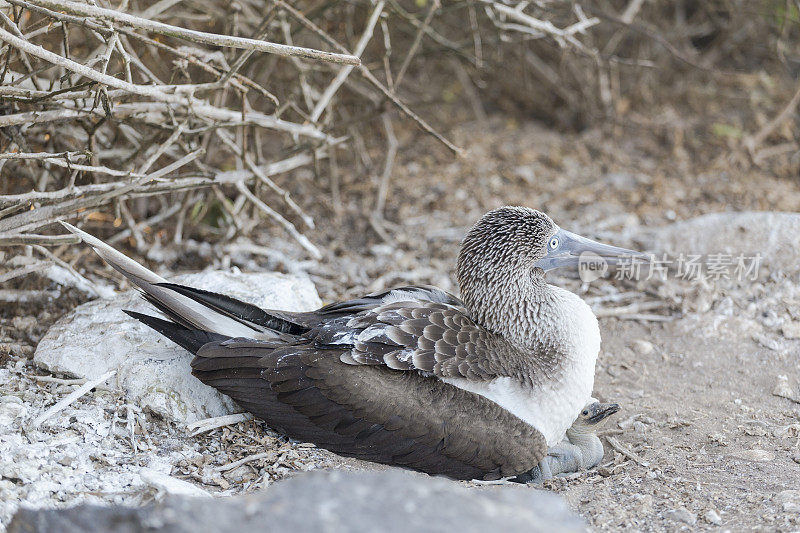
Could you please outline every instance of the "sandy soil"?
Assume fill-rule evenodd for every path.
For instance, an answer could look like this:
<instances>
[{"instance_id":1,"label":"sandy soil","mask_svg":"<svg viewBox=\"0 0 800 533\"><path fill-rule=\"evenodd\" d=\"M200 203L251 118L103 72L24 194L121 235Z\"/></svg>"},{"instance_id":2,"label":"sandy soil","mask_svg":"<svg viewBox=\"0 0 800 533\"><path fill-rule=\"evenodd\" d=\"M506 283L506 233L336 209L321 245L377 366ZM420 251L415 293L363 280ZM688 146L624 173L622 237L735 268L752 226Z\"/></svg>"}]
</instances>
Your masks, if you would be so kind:
<instances>
[{"instance_id":1,"label":"sandy soil","mask_svg":"<svg viewBox=\"0 0 800 533\"><path fill-rule=\"evenodd\" d=\"M597 370L596 397L621 404L623 408L604 431L618 443L618 451L606 444L606 457L598 469L546 482L546 487L560 493L596 530L634 529L658 532L700 528L798 530L800 521L800 404L771 393L781 375L786 375L796 394L800 377L800 341L783 338L781 325L800 319L797 272L768 273L753 284L726 283L699 288L687 283L634 284L606 281L586 288L573 279L556 280L590 300L636 290L636 297L623 303L656 302L652 313L671 318L667 321L601 318L603 346ZM400 132L404 150L392 180L384 226L392 241L383 242L359 213L371 210L375 184L343 179L343 212L338 216L330 202L326 180L299 173L281 183L301 193L320 228L308 236L331 251L322 263L298 265L299 251L279 233L262 232L257 243L281 251L268 257L234 255L218 250L177 254L162 267L175 271L207 265L308 271L325 301L397 284L426 282L455 290L452 272L460 238L467 227L486 210L505 204L522 204L547 211L564 228L611 240L637 229L658 226L710 212L745 210L792 211L800 204L800 183L737 167L724 160L706 161L656 137L633 131L614 138L597 131L577 136L553 134L534 125L520 126L494 119L487 124L465 125L454 136L468 154L457 161L429 146L431 141L412 130ZM251 423L193 439L174 427L169 432L194 448L192 458L172 461L172 474L196 483L213 492L251 490L290 473L304 452L278 465L257 461L249 464L252 471L220 484L201 475L205 465L236 460L259 446L286 444L267 435L263 426ZM0 325L7 342L15 345L0 361L20 374L37 372L24 361L46 325L69 307L62 301L49 310L50 318L20 329L7 314ZM217 459L214 454L240 436L251 444ZM315 466L336 465L335 457L314 455ZM160 421L142 416L141 424L159 427Z\"/></svg>"}]
</instances>

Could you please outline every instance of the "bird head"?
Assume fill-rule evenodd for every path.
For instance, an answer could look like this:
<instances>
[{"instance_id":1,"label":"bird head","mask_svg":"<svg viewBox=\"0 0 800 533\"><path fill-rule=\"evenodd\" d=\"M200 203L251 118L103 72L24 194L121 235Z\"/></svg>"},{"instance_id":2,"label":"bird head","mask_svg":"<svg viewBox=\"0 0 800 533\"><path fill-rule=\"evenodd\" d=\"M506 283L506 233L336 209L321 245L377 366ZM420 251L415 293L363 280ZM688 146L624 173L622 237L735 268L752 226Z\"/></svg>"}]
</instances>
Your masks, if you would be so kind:
<instances>
[{"instance_id":1,"label":"bird head","mask_svg":"<svg viewBox=\"0 0 800 533\"><path fill-rule=\"evenodd\" d=\"M613 264L621 259L635 257L643 259L649 257L638 252L597 242L560 228L546 213L526 207L506 206L488 212L472 227L463 241L458 264L459 275L487 275L493 272L524 269L536 276L542 276L544 272L558 268L569 267L577 268L585 254L591 254Z\"/></svg>"},{"instance_id":2,"label":"bird head","mask_svg":"<svg viewBox=\"0 0 800 533\"><path fill-rule=\"evenodd\" d=\"M592 401L583 408L568 433L595 433L606 419L620 410L620 406L615 403L603 403L596 401Z\"/></svg>"}]
</instances>

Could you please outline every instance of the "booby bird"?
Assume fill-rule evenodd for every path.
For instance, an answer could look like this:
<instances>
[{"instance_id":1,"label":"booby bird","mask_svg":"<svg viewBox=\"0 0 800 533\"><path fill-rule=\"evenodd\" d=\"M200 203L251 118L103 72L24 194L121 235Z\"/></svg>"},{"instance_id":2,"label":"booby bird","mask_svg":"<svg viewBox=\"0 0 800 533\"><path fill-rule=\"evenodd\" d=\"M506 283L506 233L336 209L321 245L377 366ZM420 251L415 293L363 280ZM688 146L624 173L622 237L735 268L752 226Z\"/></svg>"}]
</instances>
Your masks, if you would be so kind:
<instances>
[{"instance_id":1,"label":"booby bird","mask_svg":"<svg viewBox=\"0 0 800 533\"><path fill-rule=\"evenodd\" d=\"M581 254L590 252L611 261L637 252L597 243L559 228L545 213L524 207L503 207L487 213L467 232L456 264L462 299L435 288L422 286L401 287L299 313L262 309L221 294L170 283L92 236L68 224L64 226L84 239L104 260L127 277L167 319L127 312L194 354L192 374L232 398L239 405L289 437L317 444L338 454L461 479L497 479L527 472L545 456L549 447L559 442L591 395L600 340L598 322L588 305L572 293L544 282L545 271L564 266L577 266Z\"/></svg>"},{"instance_id":2,"label":"booby bird","mask_svg":"<svg viewBox=\"0 0 800 533\"><path fill-rule=\"evenodd\" d=\"M578 472L592 468L601 462L604 454L604 449L597 432L609 417L619 411L619 405L615 403L601 403L592 399L584 408L570 428L566 432L564 440L548 450L547 454L536 467L526 473L511 480L522 483L540 483L558 474Z\"/></svg>"}]
</instances>

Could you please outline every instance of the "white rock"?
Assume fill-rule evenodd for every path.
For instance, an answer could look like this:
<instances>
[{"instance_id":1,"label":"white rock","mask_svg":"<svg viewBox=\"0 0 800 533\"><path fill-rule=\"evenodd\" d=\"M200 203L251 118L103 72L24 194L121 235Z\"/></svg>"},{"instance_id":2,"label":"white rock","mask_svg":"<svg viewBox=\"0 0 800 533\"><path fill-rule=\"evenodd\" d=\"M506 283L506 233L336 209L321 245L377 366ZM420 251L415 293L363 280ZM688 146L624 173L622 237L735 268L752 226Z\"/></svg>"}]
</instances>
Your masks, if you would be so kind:
<instances>
[{"instance_id":1,"label":"white rock","mask_svg":"<svg viewBox=\"0 0 800 533\"><path fill-rule=\"evenodd\" d=\"M800 395L796 395L792 389L789 383L788 377L785 375L779 375L777 378L776 383L771 393L776 396L786 398L793 401L800 402L798 398Z\"/></svg>"},{"instance_id":2,"label":"white rock","mask_svg":"<svg viewBox=\"0 0 800 533\"><path fill-rule=\"evenodd\" d=\"M731 454L731 456L740 459L753 462L767 462L775 460L775 453L771 451L762 449L754 448L755 449L746 450Z\"/></svg>"},{"instance_id":3,"label":"white rock","mask_svg":"<svg viewBox=\"0 0 800 533\"><path fill-rule=\"evenodd\" d=\"M777 502L782 504L787 503L796 503L800 504L800 490L796 489L790 489L779 492L773 497Z\"/></svg>"},{"instance_id":4,"label":"white rock","mask_svg":"<svg viewBox=\"0 0 800 533\"><path fill-rule=\"evenodd\" d=\"M631 344L632 348L640 355L645 355L649 354L653 352L654 348L653 344L648 341L641 339L636 339Z\"/></svg>"},{"instance_id":5,"label":"white rock","mask_svg":"<svg viewBox=\"0 0 800 533\"><path fill-rule=\"evenodd\" d=\"M729 212L709 214L648 231L637 238L651 250L669 253L676 256L680 254L730 254L735 257L742 253L746 257L760 254L762 259L760 267L769 266L773 269L781 269L787 272L796 272L800 266L797 261L797 252L800 248L800 214L777 212ZM762 277L767 271L761 268L759 270ZM730 270L735 267L735 261Z\"/></svg>"},{"instance_id":6,"label":"white rock","mask_svg":"<svg viewBox=\"0 0 800 533\"><path fill-rule=\"evenodd\" d=\"M49 330L36 349L34 361L48 371L93 379L112 369L117 369L116 383L124 390L130 402L172 421L190 423L205 418L230 414L239 411L230 399L191 376L191 354L122 312L126 309L157 315L156 311L134 290L106 299L95 300L82 305L60 320ZM210 271L201 273L176 276L173 281L195 287L226 294L264 308L291 311L308 311L320 307L321 303L313 283L307 278L271 273L234 274L229 272ZM114 386L114 377L108 384Z\"/></svg>"},{"instance_id":7,"label":"white rock","mask_svg":"<svg viewBox=\"0 0 800 533\"><path fill-rule=\"evenodd\" d=\"M722 519L718 512L713 509L708 509L704 514L704 519L709 523L713 525L722 525Z\"/></svg>"},{"instance_id":8,"label":"white rock","mask_svg":"<svg viewBox=\"0 0 800 533\"><path fill-rule=\"evenodd\" d=\"M11 396L3 396L0 400L0 427L9 426L17 420L24 417L26 415L28 408L17 397Z\"/></svg>"},{"instance_id":9,"label":"white rock","mask_svg":"<svg viewBox=\"0 0 800 533\"><path fill-rule=\"evenodd\" d=\"M697 519L696 515L685 508L681 507L682 508L675 509L668 511L668 515L673 519L690 525L694 525L696 523Z\"/></svg>"},{"instance_id":10,"label":"white rock","mask_svg":"<svg viewBox=\"0 0 800 533\"><path fill-rule=\"evenodd\" d=\"M800 339L800 322L791 322L783 325L782 329L782 333L785 338L790 339Z\"/></svg>"}]
</instances>

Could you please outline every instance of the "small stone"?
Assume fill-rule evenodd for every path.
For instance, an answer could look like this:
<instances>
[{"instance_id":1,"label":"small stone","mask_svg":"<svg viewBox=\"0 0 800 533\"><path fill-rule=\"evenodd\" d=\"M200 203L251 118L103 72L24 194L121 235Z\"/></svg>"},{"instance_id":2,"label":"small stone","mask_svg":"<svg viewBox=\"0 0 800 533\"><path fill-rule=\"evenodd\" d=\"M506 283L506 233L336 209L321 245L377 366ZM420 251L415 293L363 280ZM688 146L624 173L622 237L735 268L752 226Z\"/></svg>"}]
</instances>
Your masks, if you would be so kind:
<instances>
[{"instance_id":1,"label":"small stone","mask_svg":"<svg viewBox=\"0 0 800 533\"><path fill-rule=\"evenodd\" d=\"M11 400L4 402L0 402L0 427L7 426L11 426L17 419L22 418L27 414L27 407L23 404ZM12 396L9 398L15 398L19 400L18 398Z\"/></svg>"},{"instance_id":2,"label":"small stone","mask_svg":"<svg viewBox=\"0 0 800 533\"><path fill-rule=\"evenodd\" d=\"M784 375L778 375L776 383L771 393L776 396L785 398L793 401L800 402L797 398L798 396L792 389L789 383L788 377Z\"/></svg>"},{"instance_id":3,"label":"small stone","mask_svg":"<svg viewBox=\"0 0 800 533\"><path fill-rule=\"evenodd\" d=\"M785 338L790 339L800 339L800 322L790 322L783 325L782 329L782 333Z\"/></svg>"},{"instance_id":4,"label":"small stone","mask_svg":"<svg viewBox=\"0 0 800 533\"><path fill-rule=\"evenodd\" d=\"M789 502L796 503L800 503L800 490L794 489L790 489L779 492L775 495L774 499L778 502L783 504Z\"/></svg>"},{"instance_id":5,"label":"small stone","mask_svg":"<svg viewBox=\"0 0 800 533\"><path fill-rule=\"evenodd\" d=\"M668 511L668 513L673 520L679 521L685 523L689 525L693 525L696 523L697 519L696 515L685 508L681 506L681 508Z\"/></svg>"},{"instance_id":6,"label":"small stone","mask_svg":"<svg viewBox=\"0 0 800 533\"><path fill-rule=\"evenodd\" d=\"M654 348L653 344L648 341L641 339L636 339L631 344L632 348L640 355L647 355L653 352Z\"/></svg>"},{"instance_id":7,"label":"small stone","mask_svg":"<svg viewBox=\"0 0 800 533\"><path fill-rule=\"evenodd\" d=\"M722 525L722 518L716 510L712 509L708 509L704 514L704 519L709 523L713 525Z\"/></svg>"},{"instance_id":8,"label":"small stone","mask_svg":"<svg viewBox=\"0 0 800 533\"><path fill-rule=\"evenodd\" d=\"M781 351L781 347L779 343L774 339L770 338L765 335L760 333L753 334L753 340L762 346L773 351Z\"/></svg>"},{"instance_id":9,"label":"small stone","mask_svg":"<svg viewBox=\"0 0 800 533\"><path fill-rule=\"evenodd\" d=\"M725 436L720 433L713 433L708 435L709 442L716 444L720 446L728 446L729 444Z\"/></svg>"},{"instance_id":10,"label":"small stone","mask_svg":"<svg viewBox=\"0 0 800 533\"><path fill-rule=\"evenodd\" d=\"M796 513L800 512L800 504L793 502L785 502L782 506L783 511L786 512Z\"/></svg>"},{"instance_id":11,"label":"small stone","mask_svg":"<svg viewBox=\"0 0 800 533\"><path fill-rule=\"evenodd\" d=\"M57 462L63 466L70 467L76 461L75 457L71 455L65 454L58 459Z\"/></svg>"},{"instance_id":12,"label":"small stone","mask_svg":"<svg viewBox=\"0 0 800 533\"><path fill-rule=\"evenodd\" d=\"M771 451L755 448L750 450L746 450L736 453L730 455L733 457L747 461L758 462L767 462L775 460L775 453Z\"/></svg>"}]
</instances>

